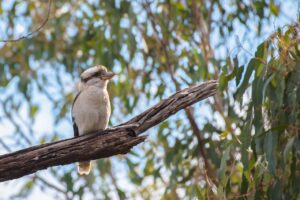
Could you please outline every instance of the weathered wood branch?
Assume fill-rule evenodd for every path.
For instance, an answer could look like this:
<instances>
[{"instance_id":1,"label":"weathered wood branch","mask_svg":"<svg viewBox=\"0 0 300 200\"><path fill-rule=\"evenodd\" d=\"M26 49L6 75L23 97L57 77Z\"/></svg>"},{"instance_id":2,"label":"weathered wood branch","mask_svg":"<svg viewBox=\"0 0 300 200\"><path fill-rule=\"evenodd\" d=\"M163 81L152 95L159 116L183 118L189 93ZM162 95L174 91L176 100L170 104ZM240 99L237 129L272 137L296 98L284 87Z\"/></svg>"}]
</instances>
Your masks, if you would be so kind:
<instances>
[{"instance_id":1,"label":"weathered wood branch","mask_svg":"<svg viewBox=\"0 0 300 200\"><path fill-rule=\"evenodd\" d=\"M5 181L21 177L52 166L63 165L81 161L98 159L112 156L118 154L124 154L129 152L132 147L144 141L147 136L141 136L142 133L166 119L180 110L199 101L215 94L217 89L218 82L214 80L212 81L208 81L202 84L190 87L177 92L168 98L163 100L154 106L145 111L127 122L104 131L99 131L95 133L83 136L35 146L12 153L0 156L0 181ZM137 136L132 136L134 132Z\"/></svg>"}]
</instances>

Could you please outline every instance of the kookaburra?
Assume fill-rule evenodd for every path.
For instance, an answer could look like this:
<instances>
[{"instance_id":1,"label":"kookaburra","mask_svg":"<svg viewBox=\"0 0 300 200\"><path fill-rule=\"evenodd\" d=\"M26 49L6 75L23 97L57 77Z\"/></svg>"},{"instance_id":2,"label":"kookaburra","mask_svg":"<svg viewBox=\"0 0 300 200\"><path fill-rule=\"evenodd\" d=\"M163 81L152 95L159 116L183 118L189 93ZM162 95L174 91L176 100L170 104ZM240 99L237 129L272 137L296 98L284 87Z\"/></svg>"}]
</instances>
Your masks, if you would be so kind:
<instances>
[{"instance_id":1,"label":"kookaburra","mask_svg":"<svg viewBox=\"0 0 300 200\"><path fill-rule=\"evenodd\" d=\"M81 79L78 89L79 91L75 98L73 102L72 109L72 117L74 133L74 136L77 137L80 135L88 134L98 130L103 130L107 128L108 122L110 117L111 111L109 96L107 91L107 87L108 81L116 74L107 71L106 67L99 65L101 66L95 66L88 69L83 72L80 77ZM91 161L87 161L83 162L78 162L78 171L80 175L85 174L89 174L91 167Z\"/></svg>"}]
</instances>

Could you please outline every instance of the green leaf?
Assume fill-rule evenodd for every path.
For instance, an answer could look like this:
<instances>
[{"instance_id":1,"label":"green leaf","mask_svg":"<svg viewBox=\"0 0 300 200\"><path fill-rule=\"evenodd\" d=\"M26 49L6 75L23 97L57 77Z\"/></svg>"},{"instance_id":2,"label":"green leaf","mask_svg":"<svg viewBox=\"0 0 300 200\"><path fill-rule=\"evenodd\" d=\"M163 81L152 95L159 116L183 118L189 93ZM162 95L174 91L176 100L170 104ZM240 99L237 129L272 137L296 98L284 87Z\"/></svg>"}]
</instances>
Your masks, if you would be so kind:
<instances>
[{"instance_id":1,"label":"green leaf","mask_svg":"<svg viewBox=\"0 0 300 200\"><path fill-rule=\"evenodd\" d=\"M236 77L236 86L238 86L241 80L244 68L244 66L240 66L242 67L237 68L235 73Z\"/></svg>"},{"instance_id":2,"label":"green leaf","mask_svg":"<svg viewBox=\"0 0 300 200\"><path fill-rule=\"evenodd\" d=\"M35 105L31 105L30 107L30 111L29 114L30 112L30 117L33 118L34 118L36 114L39 109L39 107Z\"/></svg>"},{"instance_id":3,"label":"green leaf","mask_svg":"<svg viewBox=\"0 0 300 200\"><path fill-rule=\"evenodd\" d=\"M274 2L271 2L270 5L270 9L272 13L276 16L278 16L279 12L279 7L277 5L276 6Z\"/></svg>"},{"instance_id":4,"label":"green leaf","mask_svg":"<svg viewBox=\"0 0 300 200\"><path fill-rule=\"evenodd\" d=\"M256 59L251 59L247 67L246 66L246 71L245 73L241 84L238 88L235 94L235 96L236 100L242 103L242 96L244 95L245 91L248 87L250 83L249 81L252 74L255 68L255 63L257 63Z\"/></svg>"},{"instance_id":5,"label":"green leaf","mask_svg":"<svg viewBox=\"0 0 300 200\"><path fill-rule=\"evenodd\" d=\"M280 180L276 180L276 181L272 186L271 188L270 186L269 194L270 195L268 195L270 199L275 200L279 200L283 199L282 192L282 182Z\"/></svg>"},{"instance_id":6,"label":"green leaf","mask_svg":"<svg viewBox=\"0 0 300 200\"><path fill-rule=\"evenodd\" d=\"M241 192L242 195L247 193L249 184L247 179L244 173L243 173L242 177Z\"/></svg>"},{"instance_id":7,"label":"green leaf","mask_svg":"<svg viewBox=\"0 0 300 200\"><path fill-rule=\"evenodd\" d=\"M254 67L256 71L256 75L257 77L260 76L264 68L266 60L267 54L268 42L264 42L259 45L255 54L255 58L257 62L255 62L255 66Z\"/></svg>"},{"instance_id":8,"label":"green leaf","mask_svg":"<svg viewBox=\"0 0 300 200\"><path fill-rule=\"evenodd\" d=\"M153 161L150 159L148 159L144 168L144 175L147 176L153 174L154 168Z\"/></svg>"},{"instance_id":9,"label":"green leaf","mask_svg":"<svg viewBox=\"0 0 300 200\"><path fill-rule=\"evenodd\" d=\"M284 149L283 153L283 157L284 163L287 163L288 158L288 154L289 154L294 143L295 138L293 137L294 138L290 138L287 143Z\"/></svg>"},{"instance_id":10,"label":"green leaf","mask_svg":"<svg viewBox=\"0 0 300 200\"><path fill-rule=\"evenodd\" d=\"M262 114L263 88L263 80L260 78L255 78L252 85L252 101L254 109L254 113L253 122L255 129L255 133L258 134L262 132L263 128L263 119Z\"/></svg>"},{"instance_id":11,"label":"green leaf","mask_svg":"<svg viewBox=\"0 0 300 200\"><path fill-rule=\"evenodd\" d=\"M13 195L16 197L20 197L25 198L29 196L33 189L34 184L34 180L32 179L29 180L25 182L25 183L20 190L17 195ZM12 199L14 199L13 197Z\"/></svg>"},{"instance_id":12,"label":"green leaf","mask_svg":"<svg viewBox=\"0 0 300 200\"><path fill-rule=\"evenodd\" d=\"M266 158L268 162L268 168L270 172L274 175L275 175L277 160L275 153L276 153L276 149L277 145L278 135L276 132L272 132L270 131L266 136L264 140L264 150L266 153Z\"/></svg>"},{"instance_id":13,"label":"green leaf","mask_svg":"<svg viewBox=\"0 0 300 200\"><path fill-rule=\"evenodd\" d=\"M120 190L122 189L116 188L117 190L118 195L120 199L127 199L126 194L125 195L124 191Z\"/></svg>"},{"instance_id":14,"label":"green leaf","mask_svg":"<svg viewBox=\"0 0 300 200\"><path fill-rule=\"evenodd\" d=\"M63 181L65 182L67 189L67 191L73 191L73 184L74 186L73 179L71 174L71 170L70 172L65 173L63 177Z\"/></svg>"},{"instance_id":15,"label":"green leaf","mask_svg":"<svg viewBox=\"0 0 300 200\"><path fill-rule=\"evenodd\" d=\"M242 141L241 148L241 160L244 167L244 171L250 170L249 169L249 159L248 155L249 153L248 151L251 144L251 137L252 119L252 112L250 111L248 111L248 115L246 123L241 133L241 143Z\"/></svg>"},{"instance_id":16,"label":"green leaf","mask_svg":"<svg viewBox=\"0 0 300 200\"><path fill-rule=\"evenodd\" d=\"M202 199L203 196L202 195L198 185L194 185L195 192L198 199Z\"/></svg>"},{"instance_id":17,"label":"green leaf","mask_svg":"<svg viewBox=\"0 0 300 200\"><path fill-rule=\"evenodd\" d=\"M222 179L223 177L224 179L226 167L226 161L229 159L230 155L230 151L231 147L229 145L225 150L222 156L221 162L220 166L218 170L218 177Z\"/></svg>"}]
</instances>

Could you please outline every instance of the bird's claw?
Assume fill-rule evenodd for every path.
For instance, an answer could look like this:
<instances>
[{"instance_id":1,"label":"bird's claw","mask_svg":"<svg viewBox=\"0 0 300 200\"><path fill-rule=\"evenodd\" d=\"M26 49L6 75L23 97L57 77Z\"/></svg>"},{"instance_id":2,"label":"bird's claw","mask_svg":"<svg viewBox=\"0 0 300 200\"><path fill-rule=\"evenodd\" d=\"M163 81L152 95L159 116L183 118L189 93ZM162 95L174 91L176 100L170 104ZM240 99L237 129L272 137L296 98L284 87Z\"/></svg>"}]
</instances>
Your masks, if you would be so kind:
<instances>
[{"instance_id":1,"label":"bird's claw","mask_svg":"<svg viewBox=\"0 0 300 200\"><path fill-rule=\"evenodd\" d=\"M134 137L138 136L137 135L137 134L136 130L132 128L128 128L127 130L129 131L129 136Z\"/></svg>"},{"instance_id":2,"label":"bird's claw","mask_svg":"<svg viewBox=\"0 0 300 200\"><path fill-rule=\"evenodd\" d=\"M133 137L136 137L138 135L136 129L136 128L140 126L141 125L137 123L134 123L130 124L122 125L106 129L107 130L114 131L112 130L121 129L125 129L129 131L129 135Z\"/></svg>"}]
</instances>

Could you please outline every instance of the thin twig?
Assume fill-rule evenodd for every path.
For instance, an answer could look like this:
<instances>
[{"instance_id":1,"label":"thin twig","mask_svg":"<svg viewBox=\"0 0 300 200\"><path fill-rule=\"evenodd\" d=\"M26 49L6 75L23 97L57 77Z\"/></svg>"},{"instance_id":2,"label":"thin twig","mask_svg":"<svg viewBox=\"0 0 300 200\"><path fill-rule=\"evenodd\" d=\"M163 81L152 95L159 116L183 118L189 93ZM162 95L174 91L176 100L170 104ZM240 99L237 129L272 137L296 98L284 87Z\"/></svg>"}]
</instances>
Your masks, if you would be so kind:
<instances>
[{"instance_id":1,"label":"thin twig","mask_svg":"<svg viewBox=\"0 0 300 200\"><path fill-rule=\"evenodd\" d=\"M7 152L11 152L11 150L9 146L5 144L6 143L1 140L3 139L0 139L0 143Z\"/></svg>"},{"instance_id":2,"label":"thin twig","mask_svg":"<svg viewBox=\"0 0 300 200\"><path fill-rule=\"evenodd\" d=\"M108 172L110 176L112 183L116 191L117 191L118 187L119 188L116 177L115 176L115 172L114 174L113 170L111 166L111 163L110 164L110 166ZM120 200L123 199L119 192L117 192L117 194ZM111 162L111 161L110 159L108 162Z\"/></svg>"},{"instance_id":3,"label":"thin twig","mask_svg":"<svg viewBox=\"0 0 300 200\"><path fill-rule=\"evenodd\" d=\"M13 124L16 129L16 132L20 134L21 137L25 140L27 144L31 146L32 144L31 140L29 139L25 133L26 132L23 132L21 127L14 117L12 116L11 112L8 111L4 102L1 101L1 105L4 113L8 120Z\"/></svg>"},{"instance_id":4,"label":"thin twig","mask_svg":"<svg viewBox=\"0 0 300 200\"><path fill-rule=\"evenodd\" d=\"M35 179L39 181L45 185L46 185L50 188L56 191L61 193L65 196L67 200L70 200L68 193L62 189L58 187L52 183L51 183L45 179L37 175L36 175L32 178Z\"/></svg>"},{"instance_id":5,"label":"thin twig","mask_svg":"<svg viewBox=\"0 0 300 200\"><path fill-rule=\"evenodd\" d=\"M10 39L8 39L0 40L0 42L5 42L3 43L12 42L17 42L23 39L29 39L27 38L34 34L40 31L46 24L49 19L51 8L52 0L49 0L48 6L48 10L46 18L44 20L40 26L35 29L35 30L24 35L18 38Z\"/></svg>"}]
</instances>

